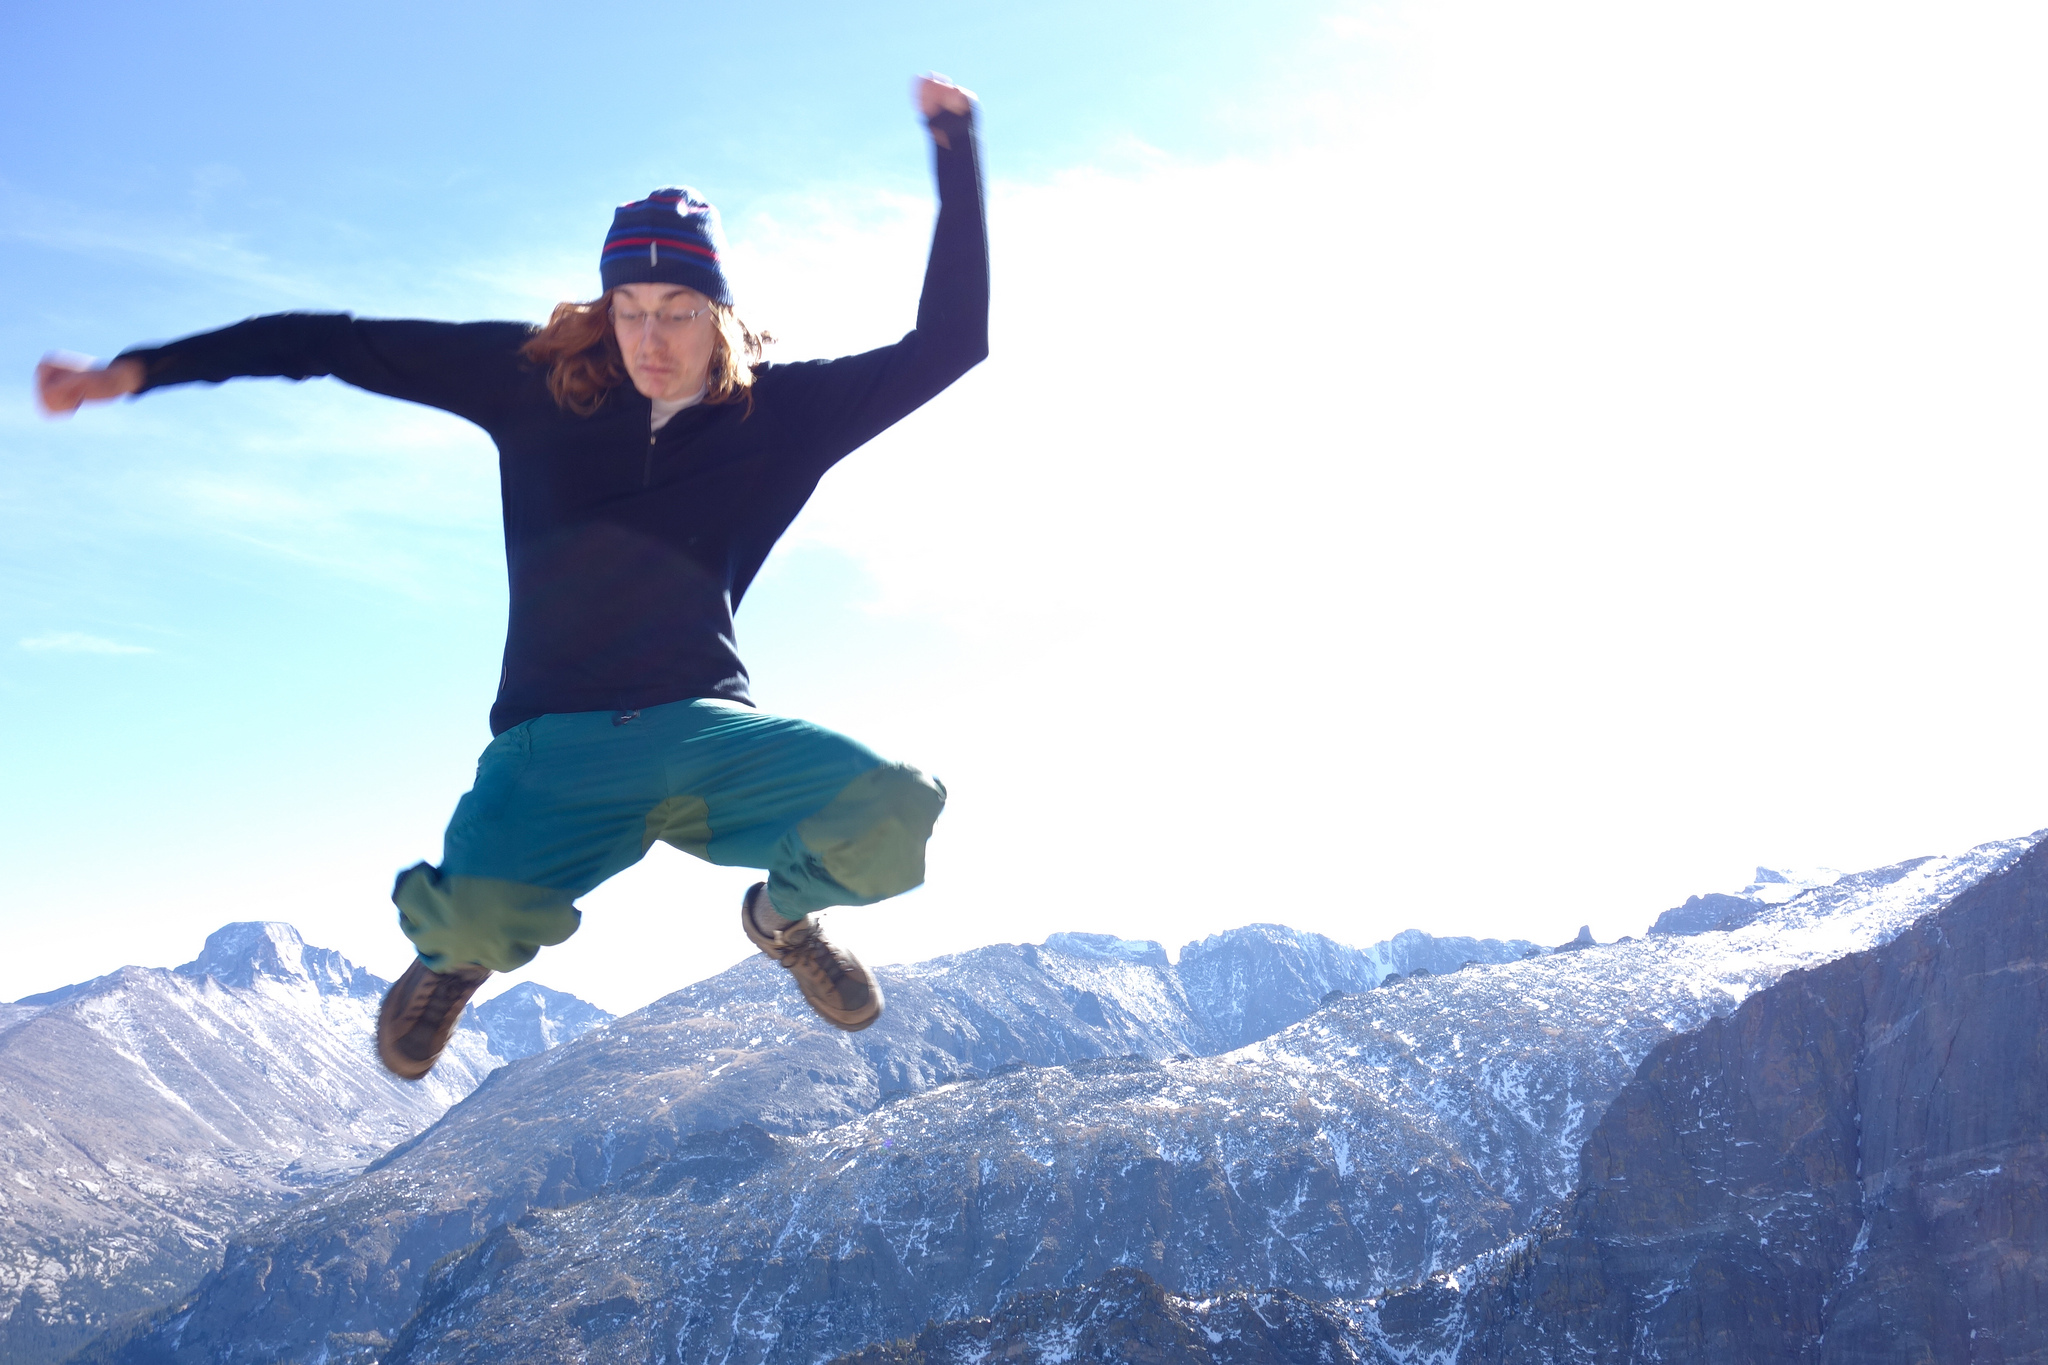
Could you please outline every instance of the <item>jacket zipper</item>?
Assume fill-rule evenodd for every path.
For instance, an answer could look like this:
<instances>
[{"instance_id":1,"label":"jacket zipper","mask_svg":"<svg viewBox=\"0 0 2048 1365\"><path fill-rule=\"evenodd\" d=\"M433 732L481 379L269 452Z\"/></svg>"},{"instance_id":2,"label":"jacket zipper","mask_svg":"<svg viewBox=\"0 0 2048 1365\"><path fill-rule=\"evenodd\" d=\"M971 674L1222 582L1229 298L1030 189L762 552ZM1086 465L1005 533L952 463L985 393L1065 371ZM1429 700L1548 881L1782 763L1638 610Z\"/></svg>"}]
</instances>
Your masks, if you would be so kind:
<instances>
[{"instance_id":1,"label":"jacket zipper","mask_svg":"<svg viewBox=\"0 0 2048 1365\"><path fill-rule=\"evenodd\" d=\"M643 465L643 487L651 487L651 468L652 456L656 440L656 433L650 432L648 446Z\"/></svg>"}]
</instances>

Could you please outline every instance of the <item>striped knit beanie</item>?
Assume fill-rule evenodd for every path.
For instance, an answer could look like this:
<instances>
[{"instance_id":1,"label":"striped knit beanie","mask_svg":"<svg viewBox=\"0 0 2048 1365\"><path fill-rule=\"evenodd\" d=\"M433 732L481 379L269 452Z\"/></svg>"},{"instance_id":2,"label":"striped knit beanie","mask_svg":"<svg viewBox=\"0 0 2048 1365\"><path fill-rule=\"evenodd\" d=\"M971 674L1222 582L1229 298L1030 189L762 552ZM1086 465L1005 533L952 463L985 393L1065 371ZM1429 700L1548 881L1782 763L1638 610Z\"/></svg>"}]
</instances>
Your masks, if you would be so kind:
<instances>
[{"instance_id":1,"label":"striped knit beanie","mask_svg":"<svg viewBox=\"0 0 2048 1365\"><path fill-rule=\"evenodd\" d=\"M625 284L654 283L681 285L697 290L715 303L731 306L733 300L719 260L723 236L716 209L686 186L653 190L646 198L618 207L604 245L600 266L601 282L606 291Z\"/></svg>"}]
</instances>

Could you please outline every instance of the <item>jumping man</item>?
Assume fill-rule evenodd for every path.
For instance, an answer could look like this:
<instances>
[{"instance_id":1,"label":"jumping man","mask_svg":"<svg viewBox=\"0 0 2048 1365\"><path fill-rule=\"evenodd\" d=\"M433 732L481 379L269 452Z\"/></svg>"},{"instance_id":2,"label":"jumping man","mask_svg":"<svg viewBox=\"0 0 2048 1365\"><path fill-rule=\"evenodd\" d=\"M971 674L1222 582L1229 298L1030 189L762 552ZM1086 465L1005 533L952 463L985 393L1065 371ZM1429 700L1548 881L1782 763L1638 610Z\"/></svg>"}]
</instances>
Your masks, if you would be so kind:
<instances>
[{"instance_id":1,"label":"jumping man","mask_svg":"<svg viewBox=\"0 0 2048 1365\"><path fill-rule=\"evenodd\" d=\"M418 958L384 998L377 1043L385 1066L407 1080L428 1074L473 995L493 971L513 971L578 929L577 898L636 862L659 839L713 863L768 871L743 897L740 923L749 940L791 972L811 1008L841 1030L865 1029L884 1008L876 978L809 919L825 906L872 904L922 883L925 844L946 798L938 782L819 726L754 710L732 616L770 550L833 464L927 401L987 355L987 257L971 95L940 78L925 77L916 91L935 149L939 210L914 331L893 345L832 361L761 364L761 340L738 318L722 267L717 212L688 188L663 188L617 210L600 258L601 297L557 306L546 326L358 319L344 313L263 316L86 368L52 358L37 367L38 399L49 414L169 385L249 376L322 377L452 412L484 428L499 450L511 603L503 673L474 787L455 807L439 867L421 863L400 874L392 896Z\"/></svg>"}]
</instances>

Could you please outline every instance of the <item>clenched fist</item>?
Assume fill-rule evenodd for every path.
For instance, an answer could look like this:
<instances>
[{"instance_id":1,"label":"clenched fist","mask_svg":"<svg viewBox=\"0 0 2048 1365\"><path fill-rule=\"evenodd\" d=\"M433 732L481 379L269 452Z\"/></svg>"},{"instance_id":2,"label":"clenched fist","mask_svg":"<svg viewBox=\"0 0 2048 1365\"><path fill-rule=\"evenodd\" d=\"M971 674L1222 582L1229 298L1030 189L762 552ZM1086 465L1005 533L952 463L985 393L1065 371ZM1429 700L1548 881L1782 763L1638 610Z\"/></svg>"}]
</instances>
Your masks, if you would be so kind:
<instances>
[{"instance_id":1,"label":"clenched fist","mask_svg":"<svg viewBox=\"0 0 2048 1365\"><path fill-rule=\"evenodd\" d=\"M51 354L38 363L35 375L36 397L41 410L49 417L67 417L86 403L102 402L137 392L141 387L145 376L143 366L136 360L118 360L107 366L98 365L89 358Z\"/></svg>"}]
</instances>

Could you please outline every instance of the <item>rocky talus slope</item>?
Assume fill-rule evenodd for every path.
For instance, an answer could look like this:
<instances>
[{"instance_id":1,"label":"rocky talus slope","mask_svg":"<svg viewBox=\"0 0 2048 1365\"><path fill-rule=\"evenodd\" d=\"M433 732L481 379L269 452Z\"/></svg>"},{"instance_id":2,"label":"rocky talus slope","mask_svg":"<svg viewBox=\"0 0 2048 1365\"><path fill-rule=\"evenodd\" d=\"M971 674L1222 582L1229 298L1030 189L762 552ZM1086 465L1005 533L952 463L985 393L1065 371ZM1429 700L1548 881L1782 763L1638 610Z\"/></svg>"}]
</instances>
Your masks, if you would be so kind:
<instances>
[{"instance_id":1,"label":"rocky talus slope","mask_svg":"<svg viewBox=\"0 0 2048 1365\"><path fill-rule=\"evenodd\" d=\"M64 1358L120 1316L185 1292L218 1263L227 1239L267 1214L330 1188L431 1123L499 1064L482 1033L466 1027L428 1083L407 1086L384 1074L371 1049L375 1016L386 983L331 951L306 945L288 924L240 922L215 931L196 960L176 969L130 968L0 1008L0 1361L28 1365Z\"/></svg>"},{"instance_id":2,"label":"rocky talus slope","mask_svg":"<svg viewBox=\"0 0 2048 1365\"><path fill-rule=\"evenodd\" d=\"M1142 1271L1125 1268L1077 1288L1034 1292L1014 1297L990 1316L929 1325L914 1338L873 1346L840 1357L833 1365L976 1365L1012 1361L1027 1365L1080 1361L1112 1361L1143 1365L1340 1365L1359 1360L1354 1326L1345 1315L1285 1291L1229 1291L1197 1297L1170 1293Z\"/></svg>"},{"instance_id":3,"label":"rocky talus slope","mask_svg":"<svg viewBox=\"0 0 2048 1365\"><path fill-rule=\"evenodd\" d=\"M1361 1309L1357 1322L1380 1360L1457 1362L1654 1361L1688 1365L1851 1365L2048 1361L2048 847L2040 847L1884 946L1795 974L1718 1022L1656 1049L1607 1112L1582 1152L1577 1193L1552 1230L1474 1268Z\"/></svg>"}]
</instances>

